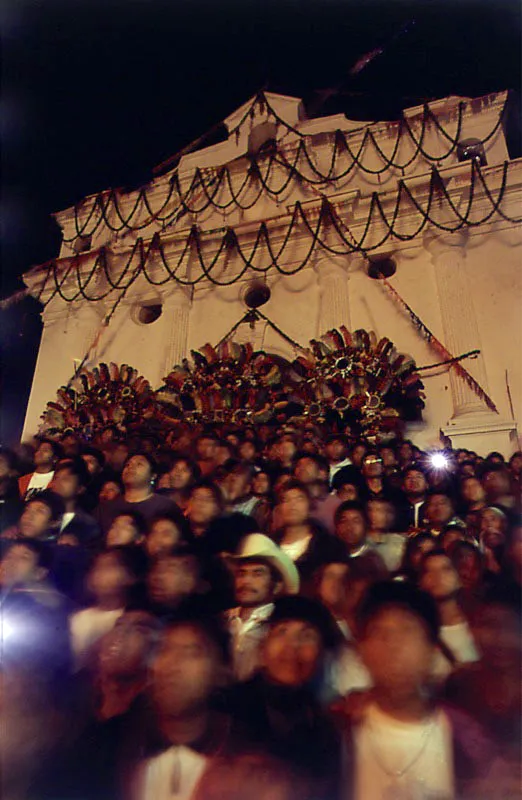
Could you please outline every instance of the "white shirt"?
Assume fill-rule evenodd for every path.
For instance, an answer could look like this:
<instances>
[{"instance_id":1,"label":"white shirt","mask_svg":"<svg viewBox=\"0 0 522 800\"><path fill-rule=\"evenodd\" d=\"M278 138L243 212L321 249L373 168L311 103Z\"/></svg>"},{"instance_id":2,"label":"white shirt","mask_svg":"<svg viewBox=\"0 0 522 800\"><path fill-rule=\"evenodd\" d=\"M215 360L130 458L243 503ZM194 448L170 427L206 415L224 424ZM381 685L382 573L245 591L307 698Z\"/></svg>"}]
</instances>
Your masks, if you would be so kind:
<instances>
[{"instance_id":1,"label":"white shirt","mask_svg":"<svg viewBox=\"0 0 522 800\"><path fill-rule=\"evenodd\" d=\"M448 647L458 663L465 663L474 662L479 660L479 656L468 622L464 621L453 625L442 625L440 629L440 638L444 644Z\"/></svg>"},{"instance_id":2,"label":"white shirt","mask_svg":"<svg viewBox=\"0 0 522 800\"><path fill-rule=\"evenodd\" d=\"M91 607L78 612L72 615L69 621L72 648L75 661L75 671L81 669L85 664L90 651L94 644L109 631L113 628L117 620L122 614L125 609L107 610Z\"/></svg>"},{"instance_id":3,"label":"white shirt","mask_svg":"<svg viewBox=\"0 0 522 800\"><path fill-rule=\"evenodd\" d=\"M370 704L365 713L363 721L355 730L355 800L454 800L454 783L451 726L444 712L439 710L425 720L417 723L399 721L382 712L375 704Z\"/></svg>"},{"instance_id":4,"label":"white shirt","mask_svg":"<svg viewBox=\"0 0 522 800\"><path fill-rule=\"evenodd\" d=\"M251 677L259 665L259 648L266 631L266 621L270 616L274 607L274 603L268 603L253 610L248 619L242 620L240 615L241 607L234 608L226 612L227 623L232 638L234 674L237 680L243 681Z\"/></svg>"},{"instance_id":5,"label":"white shirt","mask_svg":"<svg viewBox=\"0 0 522 800\"><path fill-rule=\"evenodd\" d=\"M196 788L207 766L207 758L186 746L174 746L157 756L149 759L145 762L138 800L190 800L193 796Z\"/></svg>"},{"instance_id":6,"label":"white shirt","mask_svg":"<svg viewBox=\"0 0 522 800\"><path fill-rule=\"evenodd\" d=\"M279 546L293 562L297 561L299 557L305 553L310 543L312 537L311 538L311 534L303 539L297 541L289 544L281 543Z\"/></svg>"},{"instance_id":7,"label":"white shirt","mask_svg":"<svg viewBox=\"0 0 522 800\"><path fill-rule=\"evenodd\" d=\"M27 500L33 495L46 489L51 482L54 476L54 469L52 471L45 473L34 472L30 480L26 491L25 498Z\"/></svg>"}]
</instances>

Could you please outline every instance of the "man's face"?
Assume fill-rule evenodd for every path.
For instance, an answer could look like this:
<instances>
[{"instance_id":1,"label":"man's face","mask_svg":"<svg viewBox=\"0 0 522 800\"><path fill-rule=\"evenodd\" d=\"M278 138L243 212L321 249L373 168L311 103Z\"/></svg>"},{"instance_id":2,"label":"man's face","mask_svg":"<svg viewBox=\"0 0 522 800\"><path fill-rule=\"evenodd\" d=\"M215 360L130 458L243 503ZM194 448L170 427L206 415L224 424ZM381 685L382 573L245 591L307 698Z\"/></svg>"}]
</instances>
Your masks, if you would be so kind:
<instances>
[{"instance_id":1,"label":"man's face","mask_svg":"<svg viewBox=\"0 0 522 800\"><path fill-rule=\"evenodd\" d=\"M355 509L350 509L342 512L336 524L336 535L346 543L350 547L356 547L364 541L366 534L366 525L364 517L361 512Z\"/></svg>"},{"instance_id":2,"label":"man's face","mask_svg":"<svg viewBox=\"0 0 522 800\"><path fill-rule=\"evenodd\" d=\"M153 477L150 464L144 456L138 455L133 455L127 462L123 470L122 479L125 486L131 488L144 488L151 485Z\"/></svg>"},{"instance_id":3,"label":"man's face","mask_svg":"<svg viewBox=\"0 0 522 800\"><path fill-rule=\"evenodd\" d=\"M505 494L509 494L510 488L509 476L506 470L490 471L484 475L483 482L484 488L489 498L500 497Z\"/></svg>"},{"instance_id":4,"label":"man's face","mask_svg":"<svg viewBox=\"0 0 522 800\"><path fill-rule=\"evenodd\" d=\"M193 593L197 590L199 575L198 565L191 555L181 556L166 556L159 559L149 573L148 582L150 596L155 603L171 605Z\"/></svg>"},{"instance_id":5,"label":"man's face","mask_svg":"<svg viewBox=\"0 0 522 800\"><path fill-rule=\"evenodd\" d=\"M144 611L131 611L123 614L116 622L114 627L105 635L101 641L99 657L99 666L104 675L130 678L134 676L139 677L146 667L148 657L157 637L157 626L153 617Z\"/></svg>"},{"instance_id":6,"label":"man's face","mask_svg":"<svg viewBox=\"0 0 522 800\"><path fill-rule=\"evenodd\" d=\"M267 494L270 490L270 482L269 478L267 474L263 472L257 472L253 479L252 487L254 494L261 496Z\"/></svg>"},{"instance_id":7,"label":"man's face","mask_svg":"<svg viewBox=\"0 0 522 800\"><path fill-rule=\"evenodd\" d=\"M93 455L89 454L83 454L81 457L85 464L90 475L93 476L101 472L101 467L97 459Z\"/></svg>"},{"instance_id":8,"label":"man's face","mask_svg":"<svg viewBox=\"0 0 522 800\"><path fill-rule=\"evenodd\" d=\"M346 445L341 441L335 438L335 440L328 442L325 449L326 455L330 462L335 463L342 461L346 456Z\"/></svg>"},{"instance_id":9,"label":"man's face","mask_svg":"<svg viewBox=\"0 0 522 800\"><path fill-rule=\"evenodd\" d=\"M192 477L192 472L186 461L178 461L173 466L169 472L170 484L170 488L179 491L185 489L190 484Z\"/></svg>"},{"instance_id":10,"label":"man's face","mask_svg":"<svg viewBox=\"0 0 522 800\"><path fill-rule=\"evenodd\" d=\"M375 686L398 699L416 692L430 675L434 653L434 647L429 638L422 622L416 615L400 607L391 606L380 611L368 624L359 644L361 656L372 677Z\"/></svg>"},{"instance_id":11,"label":"man's face","mask_svg":"<svg viewBox=\"0 0 522 800\"><path fill-rule=\"evenodd\" d=\"M382 460L379 456L373 455L369 455L364 458L362 465L362 472L365 478L372 478L381 477L383 473L383 465Z\"/></svg>"},{"instance_id":12,"label":"man's face","mask_svg":"<svg viewBox=\"0 0 522 800\"><path fill-rule=\"evenodd\" d=\"M411 470L404 476L403 486L405 493L412 496L417 496L421 497L427 490L427 482L423 473L419 471Z\"/></svg>"},{"instance_id":13,"label":"man's face","mask_svg":"<svg viewBox=\"0 0 522 800\"><path fill-rule=\"evenodd\" d=\"M211 490L205 487L200 487L192 491L187 510L187 515L194 524L200 525L207 524L219 514L219 508Z\"/></svg>"},{"instance_id":14,"label":"man's face","mask_svg":"<svg viewBox=\"0 0 522 800\"><path fill-rule=\"evenodd\" d=\"M241 470L234 470L226 477L226 493L229 501L233 502L250 493L251 486L249 474Z\"/></svg>"},{"instance_id":15,"label":"man's face","mask_svg":"<svg viewBox=\"0 0 522 800\"><path fill-rule=\"evenodd\" d=\"M36 499L26 505L19 522L19 530L22 535L29 538L37 538L47 533L52 525L52 516L50 508L44 503Z\"/></svg>"},{"instance_id":16,"label":"man's face","mask_svg":"<svg viewBox=\"0 0 522 800\"><path fill-rule=\"evenodd\" d=\"M462 495L465 501L469 503L483 502L485 499L485 491L480 481L477 478L471 477L463 482L462 487Z\"/></svg>"},{"instance_id":17,"label":"man's face","mask_svg":"<svg viewBox=\"0 0 522 800\"><path fill-rule=\"evenodd\" d=\"M424 566L421 577L420 586L427 592L437 601L441 601L453 598L460 587L460 582L458 574L450 559L446 556L433 555L427 560Z\"/></svg>"},{"instance_id":18,"label":"man's face","mask_svg":"<svg viewBox=\"0 0 522 800\"><path fill-rule=\"evenodd\" d=\"M48 467L49 471L51 470L55 459L54 457L53 450L50 444L46 442L42 442L39 446L36 451L34 457L34 462L36 467Z\"/></svg>"},{"instance_id":19,"label":"man's face","mask_svg":"<svg viewBox=\"0 0 522 800\"><path fill-rule=\"evenodd\" d=\"M302 686L310 681L316 673L323 650L321 635L314 625L299 620L280 621L270 628L263 645L262 660L265 673L272 682L286 686L293 687Z\"/></svg>"},{"instance_id":20,"label":"man's face","mask_svg":"<svg viewBox=\"0 0 522 800\"><path fill-rule=\"evenodd\" d=\"M306 495L299 489L291 489L285 491L282 496L280 504L280 511L283 525L296 525L303 524L308 517L309 511L309 501Z\"/></svg>"},{"instance_id":21,"label":"man's face","mask_svg":"<svg viewBox=\"0 0 522 800\"><path fill-rule=\"evenodd\" d=\"M100 492L99 497L99 502L105 502L116 499L122 493L118 484L112 481L108 481L104 483L104 484Z\"/></svg>"},{"instance_id":22,"label":"man's face","mask_svg":"<svg viewBox=\"0 0 522 800\"><path fill-rule=\"evenodd\" d=\"M14 544L10 548L0 563L0 585L5 588L16 584L27 583L42 579L45 575L48 572L38 566L36 554L31 550L22 544Z\"/></svg>"},{"instance_id":23,"label":"man's face","mask_svg":"<svg viewBox=\"0 0 522 800\"><path fill-rule=\"evenodd\" d=\"M339 487L337 491L337 495L342 502L349 501L354 501L358 500L358 489L354 484L346 483Z\"/></svg>"},{"instance_id":24,"label":"man's face","mask_svg":"<svg viewBox=\"0 0 522 800\"><path fill-rule=\"evenodd\" d=\"M380 455L382 459L385 468L394 466L398 463L394 452L392 448L384 447L380 451Z\"/></svg>"},{"instance_id":25,"label":"man's face","mask_svg":"<svg viewBox=\"0 0 522 800\"><path fill-rule=\"evenodd\" d=\"M263 563L241 563L240 561L235 570L235 579L234 583L236 600L239 605L246 608L260 606L272 602L274 596L276 585L274 582L271 571L268 565Z\"/></svg>"},{"instance_id":26,"label":"man's face","mask_svg":"<svg viewBox=\"0 0 522 800\"><path fill-rule=\"evenodd\" d=\"M359 445L353 448L351 459L355 466L360 467L364 456L366 452L366 447L363 445Z\"/></svg>"},{"instance_id":27,"label":"man's face","mask_svg":"<svg viewBox=\"0 0 522 800\"><path fill-rule=\"evenodd\" d=\"M394 510L392 504L381 501L373 500L368 502L367 510L370 528L371 530L385 532L390 531L394 518Z\"/></svg>"},{"instance_id":28,"label":"man's face","mask_svg":"<svg viewBox=\"0 0 522 800\"><path fill-rule=\"evenodd\" d=\"M70 470L65 468L57 471L53 477L50 488L66 501L75 499L80 493L80 488L78 477Z\"/></svg>"},{"instance_id":29,"label":"man's face","mask_svg":"<svg viewBox=\"0 0 522 800\"><path fill-rule=\"evenodd\" d=\"M135 522L131 516L122 514L116 517L112 523L107 535L107 546L111 547L131 544L138 540L140 535Z\"/></svg>"},{"instance_id":30,"label":"man's face","mask_svg":"<svg viewBox=\"0 0 522 800\"><path fill-rule=\"evenodd\" d=\"M341 563L330 563L324 567L319 585L318 592L319 599L325 606L333 611L338 611L343 607L347 592L347 587L346 583L348 572L348 565Z\"/></svg>"},{"instance_id":31,"label":"man's face","mask_svg":"<svg viewBox=\"0 0 522 800\"><path fill-rule=\"evenodd\" d=\"M214 458L216 453L217 443L214 439L203 437L198 441L197 446L197 452L198 460L205 461L212 461Z\"/></svg>"},{"instance_id":32,"label":"man's face","mask_svg":"<svg viewBox=\"0 0 522 800\"><path fill-rule=\"evenodd\" d=\"M180 717L190 712L204 707L211 693L218 684L220 672L220 663L216 648L211 644L197 627L188 624L179 626L166 632L163 637L159 652L152 666L152 695L154 703L160 713L168 717Z\"/></svg>"},{"instance_id":33,"label":"man's face","mask_svg":"<svg viewBox=\"0 0 522 800\"><path fill-rule=\"evenodd\" d=\"M308 484L316 482L319 476L319 468L315 461L309 458L300 458L295 465L294 472L295 477L304 484Z\"/></svg>"},{"instance_id":34,"label":"man's face","mask_svg":"<svg viewBox=\"0 0 522 800\"><path fill-rule=\"evenodd\" d=\"M426 509L426 517L431 524L438 525L443 525L450 521L453 515L453 507L450 499L446 495L438 494L430 496Z\"/></svg>"},{"instance_id":35,"label":"man's face","mask_svg":"<svg viewBox=\"0 0 522 800\"><path fill-rule=\"evenodd\" d=\"M154 522L146 539L146 548L148 553L152 558L168 551L180 542L181 538L181 534L176 524L172 521L168 519L159 519Z\"/></svg>"},{"instance_id":36,"label":"man's face","mask_svg":"<svg viewBox=\"0 0 522 800\"><path fill-rule=\"evenodd\" d=\"M281 460L285 463L289 463L295 455L296 451L296 447L294 442L290 439L283 439L278 443L277 447Z\"/></svg>"}]
</instances>

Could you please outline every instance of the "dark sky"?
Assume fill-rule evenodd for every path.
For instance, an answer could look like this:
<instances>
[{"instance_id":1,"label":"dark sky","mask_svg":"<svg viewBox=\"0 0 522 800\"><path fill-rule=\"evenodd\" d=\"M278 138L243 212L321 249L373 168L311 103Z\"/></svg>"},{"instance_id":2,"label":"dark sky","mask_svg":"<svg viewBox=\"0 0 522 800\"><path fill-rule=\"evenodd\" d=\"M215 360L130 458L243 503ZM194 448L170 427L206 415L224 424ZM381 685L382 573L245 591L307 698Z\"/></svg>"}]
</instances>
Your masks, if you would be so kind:
<instances>
[{"instance_id":1,"label":"dark sky","mask_svg":"<svg viewBox=\"0 0 522 800\"><path fill-rule=\"evenodd\" d=\"M18 275L58 253L59 233L49 214L108 186L139 185L150 177L152 168L233 111L261 87L305 98L307 104L315 102L321 88L341 87L337 97L321 108L320 114L343 112L352 119L394 119L403 107L450 94L475 95L510 88L516 109L520 79L520 2L457 0L453 2L390 0L381 3L370 0L206 0L123 0L119 3L73 0L67 2L2 0L0 8L3 54L1 113L2 137L2 286L2 298L23 287ZM28 299L0 316L4 396L1 440L12 443L19 438L40 336L39 305ZM367 51L384 46L384 53L355 78L349 78L350 67Z\"/></svg>"}]
</instances>

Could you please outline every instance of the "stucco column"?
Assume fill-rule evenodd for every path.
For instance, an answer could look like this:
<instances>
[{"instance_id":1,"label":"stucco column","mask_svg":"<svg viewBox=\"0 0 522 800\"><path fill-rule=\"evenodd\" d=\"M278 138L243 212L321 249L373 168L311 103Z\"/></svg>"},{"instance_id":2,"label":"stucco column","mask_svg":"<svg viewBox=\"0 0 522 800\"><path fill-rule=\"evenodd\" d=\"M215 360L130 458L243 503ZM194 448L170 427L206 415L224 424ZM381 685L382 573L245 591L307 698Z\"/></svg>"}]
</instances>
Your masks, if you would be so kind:
<instances>
[{"instance_id":1,"label":"stucco column","mask_svg":"<svg viewBox=\"0 0 522 800\"><path fill-rule=\"evenodd\" d=\"M181 363L182 359L188 356L187 349L190 311L192 304L192 289L185 287L177 287L174 291L163 297L163 314L165 318L165 329L166 343L163 364L163 376L168 375L174 366Z\"/></svg>"},{"instance_id":2,"label":"stucco column","mask_svg":"<svg viewBox=\"0 0 522 800\"><path fill-rule=\"evenodd\" d=\"M427 231L424 237L424 244L430 255L434 266L444 334L443 344L455 356L476 349L481 349L479 330L470 287L465 267L467 232L459 232L449 234ZM450 369L450 381L453 403L453 419L475 412L488 412L487 407L466 383L454 370ZM488 387L483 357L481 353L476 359L465 361L465 367L487 393Z\"/></svg>"},{"instance_id":3,"label":"stucco column","mask_svg":"<svg viewBox=\"0 0 522 800\"><path fill-rule=\"evenodd\" d=\"M330 329L339 327L343 323L349 331L351 327L349 287L349 276L350 256L337 256L321 253L315 263L315 269L317 273L320 295L319 304L318 335L324 334Z\"/></svg>"}]
</instances>

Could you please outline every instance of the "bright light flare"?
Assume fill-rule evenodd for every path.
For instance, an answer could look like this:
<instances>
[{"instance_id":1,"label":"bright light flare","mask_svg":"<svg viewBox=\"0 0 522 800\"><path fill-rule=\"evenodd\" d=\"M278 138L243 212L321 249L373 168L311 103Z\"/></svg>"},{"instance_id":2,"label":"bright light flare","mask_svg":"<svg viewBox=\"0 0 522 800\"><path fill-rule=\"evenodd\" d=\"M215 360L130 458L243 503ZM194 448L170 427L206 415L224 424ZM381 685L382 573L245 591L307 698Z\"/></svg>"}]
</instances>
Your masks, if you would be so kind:
<instances>
[{"instance_id":1,"label":"bright light flare","mask_svg":"<svg viewBox=\"0 0 522 800\"><path fill-rule=\"evenodd\" d=\"M449 468L449 460L445 454L441 453L433 453L430 457L430 463L433 468L437 470L443 470Z\"/></svg>"}]
</instances>

